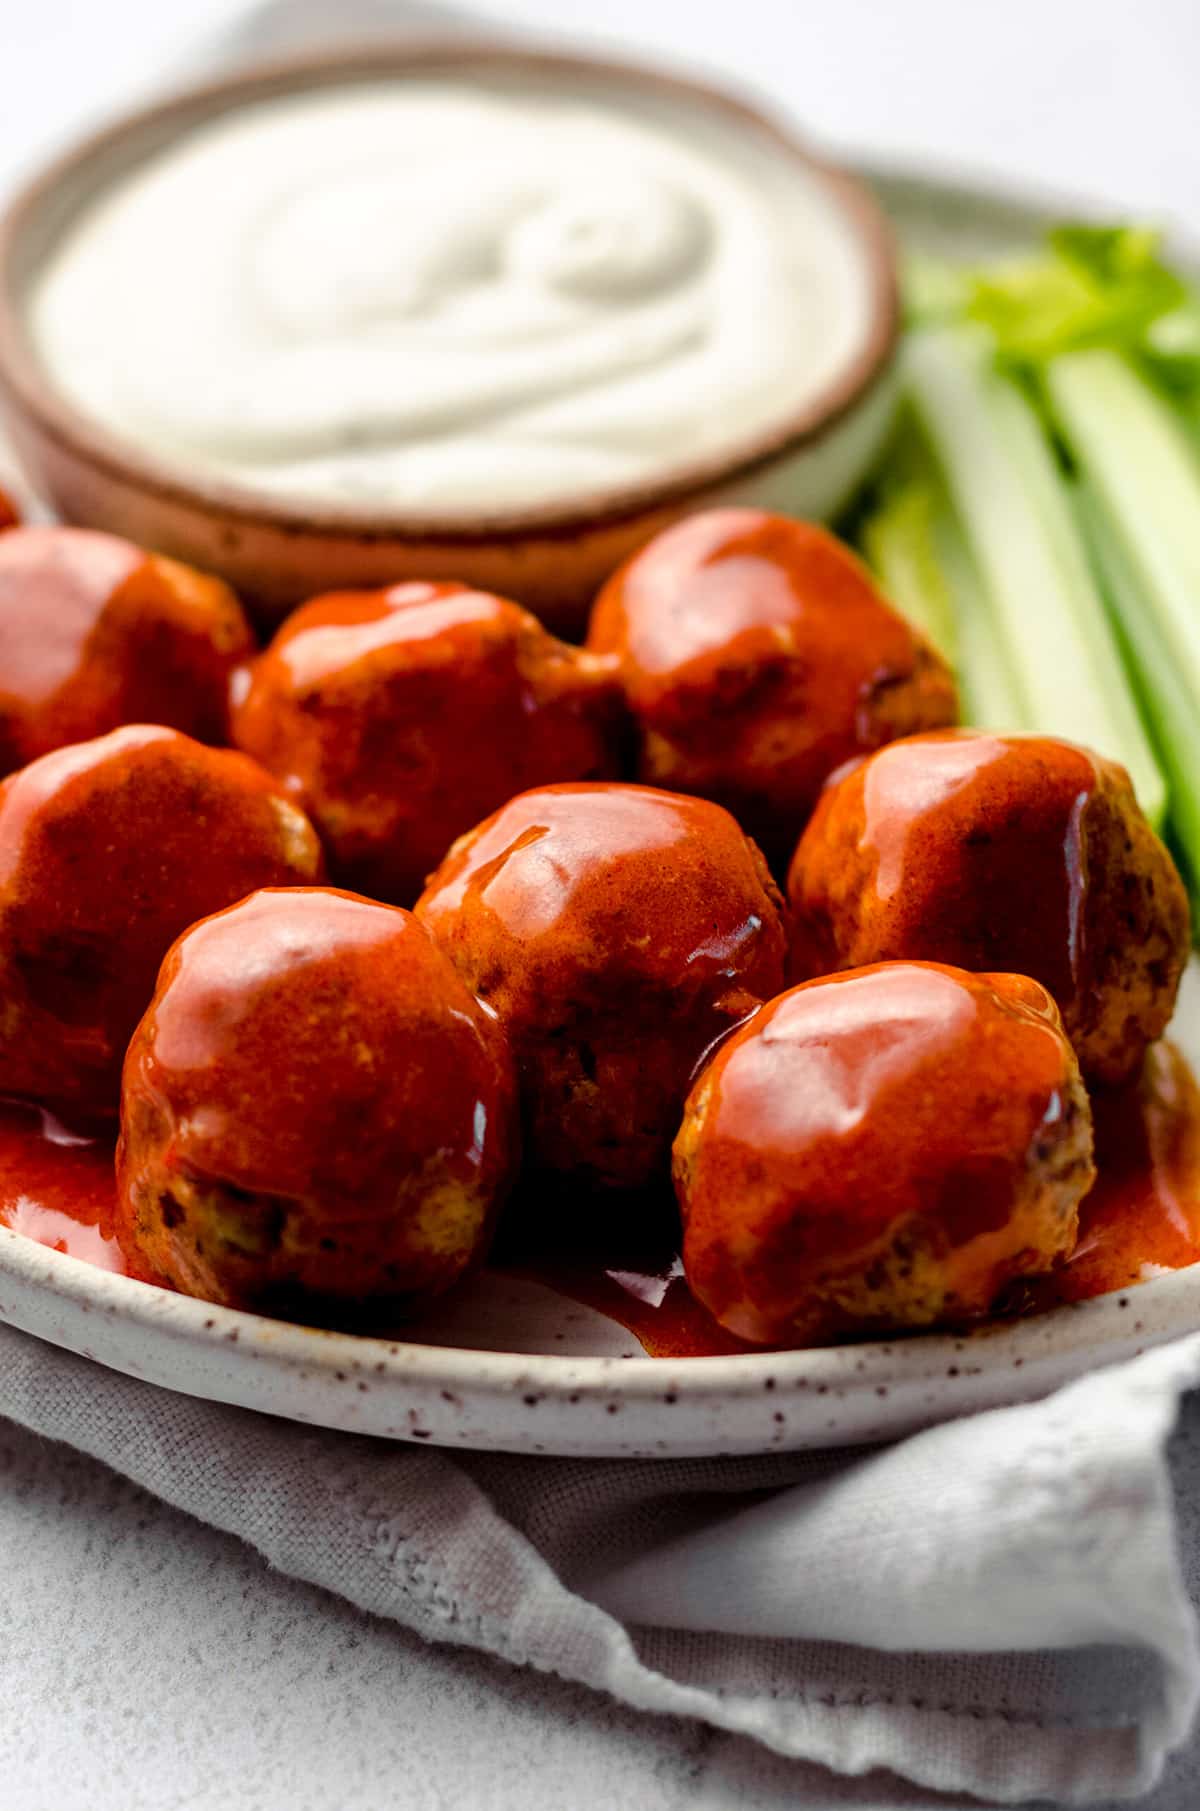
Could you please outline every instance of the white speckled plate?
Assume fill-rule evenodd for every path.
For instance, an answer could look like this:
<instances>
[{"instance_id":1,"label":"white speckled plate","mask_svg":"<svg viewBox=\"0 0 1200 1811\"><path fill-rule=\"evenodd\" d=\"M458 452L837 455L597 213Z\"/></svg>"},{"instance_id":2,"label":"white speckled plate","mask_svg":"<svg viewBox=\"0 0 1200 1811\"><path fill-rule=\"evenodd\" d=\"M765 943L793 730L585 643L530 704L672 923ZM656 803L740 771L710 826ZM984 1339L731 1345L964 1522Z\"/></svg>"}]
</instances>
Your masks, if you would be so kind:
<instances>
[{"instance_id":1,"label":"white speckled plate","mask_svg":"<svg viewBox=\"0 0 1200 1811\"><path fill-rule=\"evenodd\" d=\"M571 1455L653 1456L759 1452L871 1441L965 1412L1043 1394L1071 1377L1200 1327L1200 1266L1151 1280L1125 1293L982 1329L964 1338L934 1336L821 1350L684 1359L652 1359L616 1324L537 1285L488 1275L459 1295L419 1344L326 1333L220 1308L104 1272L0 1227L0 1319L105 1365L171 1389L307 1422L379 1436L471 1447ZM1000 192L868 170L909 242L985 254L1028 239L1049 219L1093 211L1069 199L1038 202ZM1200 970L1192 965L1173 1033L1193 1063L1200 1066ZM1200 250L1176 246L1176 254L1200 273Z\"/></svg>"}]
</instances>

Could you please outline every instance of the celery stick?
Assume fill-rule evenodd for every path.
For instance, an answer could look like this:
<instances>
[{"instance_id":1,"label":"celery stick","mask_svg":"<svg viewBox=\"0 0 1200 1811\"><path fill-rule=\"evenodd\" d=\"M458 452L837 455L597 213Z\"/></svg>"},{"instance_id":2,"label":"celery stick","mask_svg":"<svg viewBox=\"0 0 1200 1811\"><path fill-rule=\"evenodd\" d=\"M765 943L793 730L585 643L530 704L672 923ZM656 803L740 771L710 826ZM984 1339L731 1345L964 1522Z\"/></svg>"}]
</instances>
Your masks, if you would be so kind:
<instances>
[{"instance_id":1,"label":"celery stick","mask_svg":"<svg viewBox=\"0 0 1200 1811\"><path fill-rule=\"evenodd\" d=\"M1200 723L1195 698L1165 642L1139 588L1110 516L1093 485L1085 479L1076 486L1076 500L1126 663L1141 698L1158 756L1168 778L1170 797L1170 826L1193 888L1200 879Z\"/></svg>"},{"instance_id":2,"label":"celery stick","mask_svg":"<svg viewBox=\"0 0 1200 1811\"><path fill-rule=\"evenodd\" d=\"M935 328L911 333L902 359L912 403L937 456L987 600L994 628L1028 727L1074 740L1126 765L1145 814L1157 824L1166 810L1166 786L1137 710L1102 601L1052 453L1035 412L1017 385L993 366L987 334L970 328Z\"/></svg>"},{"instance_id":3,"label":"celery stick","mask_svg":"<svg viewBox=\"0 0 1200 1811\"><path fill-rule=\"evenodd\" d=\"M862 550L890 600L916 628L920 629L950 664L957 663L957 636L954 602L945 580L934 541L932 484L918 478L906 483L887 496L862 527Z\"/></svg>"},{"instance_id":4,"label":"celery stick","mask_svg":"<svg viewBox=\"0 0 1200 1811\"><path fill-rule=\"evenodd\" d=\"M1121 550L1143 610L1151 614L1168 655L1194 699L1200 701L1200 462L1170 407L1118 354L1098 349L1062 355L1048 363L1043 380L1059 426Z\"/></svg>"},{"instance_id":5,"label":"celery stick","mask_svg":"<svg viewBox=\"0 0 1200 1811\"><path fill-rule=\"evenodd\" d=\"M884 501L863 525L861 536L864 553L892 602L933 642L956 669L964 721L980 727L1015 730L1026 727L1004 652L997 641L982 587L940 478L932 470L929 476L910 479Z\"/></svg>"},{"instance_id":6,"label":"celery stick","mask_svg":"<svg viewBox=\"0 0 1200 1811\"><path fill-rule=\"evenodd\" d=\"M959 657L957 671L964 721L980 728L1011 731L1029 728L1010 671L1007 656L997 636L983 585L947 497L943 492L936 498L933 516L933 534L942 574L954 606Z\"/></svg>"}]
</instances>

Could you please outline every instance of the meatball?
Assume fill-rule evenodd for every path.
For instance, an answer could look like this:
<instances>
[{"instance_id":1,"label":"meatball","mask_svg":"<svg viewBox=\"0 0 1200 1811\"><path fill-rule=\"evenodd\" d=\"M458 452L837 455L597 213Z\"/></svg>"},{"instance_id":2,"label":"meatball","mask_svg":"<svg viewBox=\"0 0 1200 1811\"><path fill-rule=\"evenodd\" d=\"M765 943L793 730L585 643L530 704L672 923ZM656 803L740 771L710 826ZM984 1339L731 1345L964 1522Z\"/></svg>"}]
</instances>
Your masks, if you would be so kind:
<instances>
[{"instance_id":1,"label":"meatball","mask_svg":"<svg viewBox=\"0 0 1200 1811\"><path fill-rule=\"evenodd\" d=\"M1053 993L1085 1074L1098 1082L1119 1083L1137 1072L1147 1046L1168 1024L1190 944L1187 896L1171 857L1144 820L1124 769L1078 747L1049 738L962 732L924 736L890 746L831 781L795 853L788 884L795 917L794 978L894 959L929 959L983 972L1005 969L1032 975Z\"/></svg>"},{"instance_id":2,"label":"meatball","mask_svg":"<svg viewBox=\"0 0 1200 1811\"><path fill-rule=\"evenodd\" d=\"M444 1291L480 1256L516 1160L516 1090L508 1044L493 1015L477 1003L410 913L330 889L263 890L188 929L167 954L152 1003L132 1039L124 1070L118 1155L118 1234L141 1268L186 1293L224 1304L282 1312L331 1323L395 1313Z\"/></svg>"},{"instance_id":3,"label":"meatball","mask_svg":"<svg viewBox=\"0 0 1200 1811\"><path fill-rule=\"evenodd\" d=\"M592 617L587 646L618 655L628 700L640 733L640 779L714 799L732 811L775 861L785 865L827 775L849 757L910 733L956 722L958 704L951 674L936 652L887 604L854 554L816 525L750 509L722 509L696 515L666 530L618 570L600 593Z\"/></svg>"},{"instance_id":4,"label":"meatball","mask_svg":"<svg viewBox=\"0 0 1200 1811\"><path fill-rule=\"evenodd\" d=\"M675 1183L684 1223L684 1268L691 1290L725 1328L754 1343L797 1345L958 1321L987 1313L1009 1280L1048 1269L1072 1252L1079 1202L1093 1182L1091 1114L1076 1061L1051 998L1037 983L1015 975L976 975L932 964L895 963L865 968L798 986L769 1005L720 1049L690 1096L674 1152Z\"/></svg>"},{"instance_id":5,"label":"meatball","mask_svg":"<svg viewBox=\"0 0 1200 1811\"><path fill-rule=\"evenodd\" d=\"M211 749L165 727L131 726L45 756L0 783L0 1095L31 1098L85 1122L116 1114L125 1046L151 998L158 967L170 944L188 925L265 884L305 884L321 877L322 855L314 829L270 777L241 754Z\"/></svg>"},{"instance_id":6,"label":"meatball","mask_svg":"<svg viewBox=\"0 0 1200 1811\"><path fill-rule=\"evenodd\" d=\"M623 705L613 663L559 642L526 612L508 601L454 584L407 583L386 590L338 593L314 599L293 614L239 686L233 739L270 770L308 811L324 838L335 877L358 890L410 905L453 840L519 790L547 781L615 776Z\"/></svg>"},{"instance_id":7,"label":"meatball","mask_svg":"<svg viewBox=\"0 0 1200 1811\"><path fill-rule=\"evenodd\" d=\"M458 842L434 876L415 910L473 991L496 1010L513 1043L523 1095L529 1166L603 1189L635 1189L667 1176L670 1143L695 1066L710 1043L783 986L787 939L780 898L758 849L724 810L708 802L630 785L557 785L524 793Z\"/></svg>"},{"instance_id":8,"label":"meatball","mask_svg":"<svg viewBox=\"0 0 1200 1811\"><path fill-rule=\"evenodd\" d=\"M20 516L15 504L6 491L0 488L0 532L17 526L20 521Z\"/></svg>"},{"instance_id":9,"label":"meatball","mask_svg":"<svg viewBox=\"0 0 1200 1811\"><path fill-rule=\"evenodd\" d=\"M227 688L231 673L253 648L251 631L236 597L221 581L107 534L66 527L28 526L0 536L0 774L63 745L102 734L124 723L156 721L215 744L227 740Z\"/></svg>"}]
</instances>

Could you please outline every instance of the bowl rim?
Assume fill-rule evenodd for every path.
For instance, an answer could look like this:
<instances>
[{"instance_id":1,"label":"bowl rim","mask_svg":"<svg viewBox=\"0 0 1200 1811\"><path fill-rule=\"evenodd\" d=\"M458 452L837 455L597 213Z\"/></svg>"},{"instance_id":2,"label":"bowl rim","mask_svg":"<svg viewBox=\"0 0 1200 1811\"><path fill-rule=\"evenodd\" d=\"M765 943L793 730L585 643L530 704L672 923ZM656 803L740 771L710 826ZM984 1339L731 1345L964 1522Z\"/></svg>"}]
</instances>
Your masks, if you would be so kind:
<instances>
[{"instance_id":1,"label":"bowl rim","mask_svg":"<svg viewBox=\"0 0 1200 1811\"><path fill-rule=\"evenodd\" d=\"M452 39L277 59L179 91L110 122L74 143L21 185L0 216L0 400L70 455L157 499L290 534L352 535L361 540L471 544L526 535L570 537L615 526L748 478L824 438L870 393L892 362L900 331L899 285L893 235L880 206L860 178L813 152L770 114L740 94L648 64L471 39ZM103 188L109 159L149 138L151 155L169 136L244 105L289 92L472 67L499 69L516 78L555 76L568 81L597 80L709 109L752 131L823 184L865 254L870 296L869 324L860 346L838 373L779 425L744 438L723 453L676 467L666 478L598 489L549 505L456 516L277 497L239 483L187 473L182 466L112 432L59 391L37 352L29 327L20 255L24 242L67 185L94 165L97 175L57 225L61 231Z\"/></svg>"}]
</instances>

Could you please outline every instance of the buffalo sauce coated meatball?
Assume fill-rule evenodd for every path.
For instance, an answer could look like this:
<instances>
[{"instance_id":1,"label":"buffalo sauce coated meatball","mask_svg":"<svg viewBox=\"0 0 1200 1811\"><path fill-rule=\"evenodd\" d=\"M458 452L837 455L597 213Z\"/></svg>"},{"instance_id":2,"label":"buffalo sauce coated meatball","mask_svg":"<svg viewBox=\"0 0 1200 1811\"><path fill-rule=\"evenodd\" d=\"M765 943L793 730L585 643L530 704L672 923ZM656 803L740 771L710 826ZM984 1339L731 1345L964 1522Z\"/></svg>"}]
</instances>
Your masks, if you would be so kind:
<instances>
[{"instance_id":1,"label":"buffalo sauce coated meatball","mask_svg":"<svg viewBox=\"0 0 1200 1811\"><path fill-rule=\"evenodd\" d=\"M266 884L303 884L321 877L320 844L310 824L268 775L239 753L210 749L176 732L154 726L131 726L45 756L0 783L0 1095L30 1098L87 1121L116 1113L124 1048L153 993L157 969L168 947L187 925Z\"/></svg>"},{"instance_id":2,"label":"buffalo sauce coated meatball","mask_svg":"<svg viewBox=\"0 0 1200 1811\"><path fill-rule=\"evenodd\" d=\"M140 1266L184 1292L230 1305L277 1310L333 1322L409 1308L449 1287L482 1251L517 1157L515 1087L508 1045L493 1016L477 1003L410 913L331 889L264 890L191 927L168 952L152 1004L133 1037L124 1069L118 1171L118 1232Z\"/></svg>"},{"instance_id":3,"label":"buffalo sauce coated meatball","mask_svg":"<svg viewBox=\"0 0 1200 1811\"><path fill-rule=\"evenodd\" d=\"M884 601L856 556L816 525L750 509L722 509L699 514L668 529L619 569L601 592L593 612L587 645L618 656L629 703L640 732L640 779L715 799L732 811L774 859L785 863L829 773L850 757L907 734L957 721L954 681L939 655Z\"/></svg>"},{"instance_id":4,"label":"buffalo sauce coated meatball","mask_svg":"<svg viewBox=\"0 0 1200 1811\"><path fill-rule=\"evenodd\" d=\"M684 1267L691 1290L725 1328L754 1343L798 1345L852 1335L957 1322L986 1313L1010 1280L1049 1269L1072 1252L1077 1230L1077 1206L1093 1181L1091 1116L1075 1058L1048 993L1024 976L972 974L931 964L895 963L865 968L798 986L770 1004L720 1050L693 1090L675 1146L675 1182L684 1224Z\"/></svg>"},{"instance_id":5,"label":"buffalo sauce coated meatball","mask_svg":"<svg viewBox=\"0 0 1200 1811\"><path fill-rule=\"evenodd\" d=\"M15 504L7 492L0 488L0 532L17 526L20 520L20 516Z\"/></svg>"},{"instance_id":6,"label":"buffalo sauce coated meatball","mask_svg":"<svg viewBox=\"0 0 1200 1811\"><path fill-rule=\"evenodd\" d=\"M239 686L233 739L270 770L308 810L326 842L335 876L362 891L399 903L410 904L453 840L518 790L546 781L603 778L616 773L622 701L612 663L555 640L533 617L511 602L454 584L408 583L387 590L339 593L314 599L293 614Z\"/></svg>"},{"instance_id":7,"label":"buffalo sauce coated meatball","mask_svg":"<svg viewBox=\"0 0 1200 1811\"><path fill-rule=\"evenodd\" d=\"M963 731L916 738L893 745L832 780L795 853L788 884L795 917L794 972L797 978L894 958L942 961L973 970L1007 969L1033 976L1053 993L1085 1074L1101 1082L1121 1082L1137 1071L1148 1043L1161 1034L1170 1018L1189 947L1189 915L1185 891L1170 855L1144 820L1124 769L1075 746L1046 737L1002 737Z\"/></svg>"},{"instance_id":8,"label":"buffalo sauce coated meatball","mask_svg":"<svg viewBox=\"0 0 1200 1811\"><path fill-rule=\"evenodd\" d=\"M725 811L706 801L627 785L562 785L526 792L456 843L417 906L418 914L474 993L494 1008L512 1039L522 1085L530 1166L602 1187L636 1188L666 1176L669 1148L694 1067L710 1043L782 987L787 944L781 901L759 852Z\"/></svg>"},{"instance_id":9,"label":"buffalo sauce coated meatball","mask_svg":"<svg viewBox=\"0 0 1200 1811\"><path fill-rule=\"evenodd\" d=\"M228 684L234 667L252 651L253 637L236 597L221 581L108 534L67 527L29 526L0 536L0 773L11 770L55 748L104 733L124 723L162 723L212 743L226 740Z\"/></svg>"}]
</instances>

